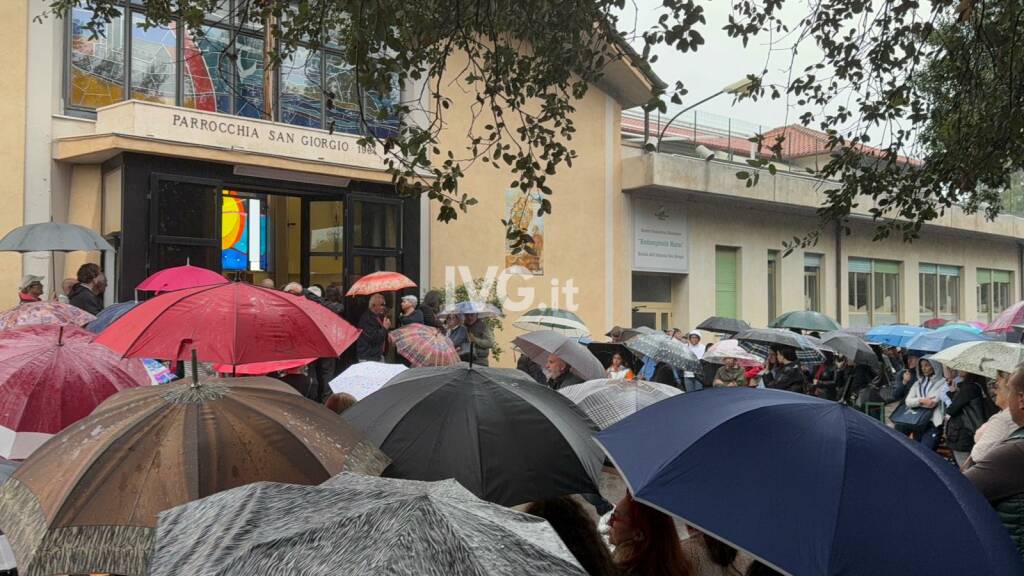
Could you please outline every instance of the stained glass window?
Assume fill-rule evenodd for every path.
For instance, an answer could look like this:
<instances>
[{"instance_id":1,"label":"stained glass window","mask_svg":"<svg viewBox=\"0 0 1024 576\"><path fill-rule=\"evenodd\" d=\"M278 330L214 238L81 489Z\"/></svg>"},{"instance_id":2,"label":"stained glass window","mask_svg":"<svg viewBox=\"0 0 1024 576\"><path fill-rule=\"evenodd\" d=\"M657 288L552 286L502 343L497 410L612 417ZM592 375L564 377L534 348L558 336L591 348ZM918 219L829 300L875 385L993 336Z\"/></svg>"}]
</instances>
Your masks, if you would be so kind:
<instances>
[{"instance_id":1,"label":"stained glass window","mask_svg":"<svg viewBox=\"0 0 1024 576\"><path fill-rule=\"evenodd\" d=\"M264 40L257 38L242 35L237 38L236 42L239 55L237 62L238 73L237 110L238 115L254 118L262 118L264 103Z\"/></svg>"},{"instance_id":2,"label":"stained glass window","mask_svg":"<svg viewBox=\"0 0 1024 576\"><path fill-rule=\"evenodd\" d=\"M233 191L225 191L222 200L222 247L222 270L239 270L258 271L267 270L267 204L262 198L242 197Z\"/></svg>"},{"instance_id":3,"label":"stained glass window","mask_svg":"<svg viewBox=\"0 0 1024 576\"><path fill-rule=\"evenodd\" d=\"M92 11L79 8L74 8L71 15L71 52L70 56L69 105L93 108L97 108L121 101L124 96L124 38L123 19L119 16L105 26L101 35L96 38L90 38L91 32L84 27L92 18Z\"/></svg>"},{"instance_id":4,"label":"stained glass window","mask_svg":"<svg viewBox=\"0 0 1024 576\"><path fill-rule=\"evenodd\" d=\"M176 47L176 34L175 29L155 26L145 29L141 26L145 21L145 16L140 13L132 13L131 75L132 98L140 100L159 102L173 105L176 101L176 79L175 64L177 60Z\"/></svg>"},{"instance_id":5,"label":"stained glass window","mask_svg":"<svg viewBox=\"0 0 1024 576\"><path fill-rule=\"evenodd\" d=\"M333 107L327 111L327 123L334 122L333 128L335 132L351 133L360 133L359 119L359 95L356 85L353 68L339 55L327 52L325 56L326 76L326 92L333 94Z\"/></svg>"},{"instance_id":6,"label":"stained glass window","mask_svg":"<svg viewBox=\"0 0 1024 576\"><path fill-rule=\"evenodd\" d=\"M183 105L187 107L205 111L227 113L232 113L231 85L233 72L230 60L224 55L230 44L230 32L224 29L207 27L202 34L188 33L184 38Z\"/></svg>"},{"instance_id":7,"label":"stained glass window","mask_svg":"<svg viewBox=\"0 0 1024 576\"><path fill-rule=\"evenodd\" d=\"M399 121L394 109L400 94L400 85L397 75L392 77L392 87L390 92L384 95L371 91L367 92L365 112L370 131L377 137L387 137L397 134L399 126Z\"/></svg>"},{"instance_id":8,"label":"stained glass window","mask_svg":"<svg viewBox=\"0 0 1024 576\"><path fill-rule=\"evenodd\" d=\"M313 52L305 48L299 48L291 56L282 63L280 73L281 80L280 95L280 121L294 125L321 128L322 124L321 107L321 58L319 52Z\"/></svg>"}]
</instances>

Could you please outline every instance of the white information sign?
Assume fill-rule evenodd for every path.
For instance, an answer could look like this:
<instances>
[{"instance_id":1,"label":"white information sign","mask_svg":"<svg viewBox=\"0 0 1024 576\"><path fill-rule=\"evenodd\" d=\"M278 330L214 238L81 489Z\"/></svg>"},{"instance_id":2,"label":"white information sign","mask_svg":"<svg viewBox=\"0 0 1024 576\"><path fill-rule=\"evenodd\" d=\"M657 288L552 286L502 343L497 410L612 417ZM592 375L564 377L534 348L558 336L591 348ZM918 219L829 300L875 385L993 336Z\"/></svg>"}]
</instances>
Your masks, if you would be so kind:
<instances>
[{"instance_id":1,"label":"white information sign","mask_svg":"<svg viewBox=\"0 0 1024 576\"><path fill-rule=\"evenodd\" d=\"M689 245L687 220L681 204L668 201L636 197L633 201L633 270L640 271L674 273L689 273Z\"/></svg>"}]
</instances>

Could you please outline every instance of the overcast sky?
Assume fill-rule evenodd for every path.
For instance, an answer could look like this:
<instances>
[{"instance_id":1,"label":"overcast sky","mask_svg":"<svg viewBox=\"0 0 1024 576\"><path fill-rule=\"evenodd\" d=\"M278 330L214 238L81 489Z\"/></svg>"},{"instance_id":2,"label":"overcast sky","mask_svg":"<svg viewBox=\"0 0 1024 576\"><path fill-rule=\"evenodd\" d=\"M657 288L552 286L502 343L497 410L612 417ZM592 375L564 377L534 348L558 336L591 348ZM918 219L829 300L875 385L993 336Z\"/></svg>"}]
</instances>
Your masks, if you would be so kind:
<instances>
[{"instance_id":1,"label":"overcast sky","mask_svg":"<svg viewBox=\"0 0 1024 576\"><path fill-rule=\"evenodd\" d=\"M660 57L653 65L655 72L672 87L676 81L682 81L689 91L683 106L699 101L749 73L758 73L765 68L769 52L766 38L757 38L745 48L740 40L728 37L722 27L726 24L731 2L698 1L705 9L707 24L699 29L706 42L697 52L683 54L673 48L662 45L654 52ZM733 97L723 95L700 106L698 110L730 117L751 123L774 126L797 122L800 111L795 108L788 109L784 100L743 101L733 105ZM660 0L632 0L620 21L620 29L629 30L637 20L639 30L643 30L656 23L659 15L664 12ZM768 80L782 84L786 80L790 56L789 52L775 51L768 63ZM821 53L814 45L805 42L797 59L798 70L820 60ZM791 0L786 3L784 13L788 23L796 24L808 8L804 2ZM633 46L639 50L643 49L643 42L640 38ZM632 2L640 9L638 16Z\"/></svg>"}]
</instances>

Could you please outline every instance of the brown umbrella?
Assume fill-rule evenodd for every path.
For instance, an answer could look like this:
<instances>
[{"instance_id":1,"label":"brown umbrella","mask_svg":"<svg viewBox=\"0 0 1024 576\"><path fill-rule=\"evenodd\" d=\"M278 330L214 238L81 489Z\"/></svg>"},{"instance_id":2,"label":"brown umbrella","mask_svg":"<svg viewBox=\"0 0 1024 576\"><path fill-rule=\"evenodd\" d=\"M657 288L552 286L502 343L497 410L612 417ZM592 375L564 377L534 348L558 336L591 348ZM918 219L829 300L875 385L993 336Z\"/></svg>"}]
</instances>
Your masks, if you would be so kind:
<instances>
[{"instance_id":1,"label":"brown umbrella","mask_svg":"<svg viewBox=\"0 0 1024 576\"><path fill-rule=\"evenodd\" d=\"M60 433L38 449L0 489L0 530L7 534L18 561L19 573L27 576L74 573L103 572L127 575L145 574L158 512L216 493L256 481L313 485L343 471L378 475L390 461L333 412L302 397L284 383L266 377L212 379L195 385L186 381L160 386L134 388L111 396L89 416Z\"/></svg>"}]
</instances>

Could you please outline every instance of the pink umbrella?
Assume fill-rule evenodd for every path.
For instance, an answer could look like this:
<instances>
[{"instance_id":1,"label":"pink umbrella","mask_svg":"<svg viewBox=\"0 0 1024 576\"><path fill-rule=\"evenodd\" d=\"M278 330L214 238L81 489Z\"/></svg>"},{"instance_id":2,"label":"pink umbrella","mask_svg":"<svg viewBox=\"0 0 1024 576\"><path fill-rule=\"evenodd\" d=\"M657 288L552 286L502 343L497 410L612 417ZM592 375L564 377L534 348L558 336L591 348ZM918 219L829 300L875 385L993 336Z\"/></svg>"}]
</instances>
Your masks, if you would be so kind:
<instances>
[{"instance_id":1,"label":"pink umbrella","mask_svg":"<svg viewBox=\"0 0 1024 576\"><path fill-rule=\"evenodd\" d=\"M4 330L27 325L52 324L56 325L63 324L78 326L83 326L96 318L92 315L74 306L52 301L40 301L23 303L0 314L0 330Z\"/></svg>"},{"instance_id":2,"label":"pink umbrella","mask_svg":"<svg viewBox=\"0 0 1024 576\"><path fill-rule=\"evenodd\" d=\"M1015 324L1021 324L1024 320L1024 301L1021 301L1008 308L997 317L988 327L989 332L1005 333L1012 331Z\"/></svg>"},{"instance_id":3,"label":"pink umbrella","mask_svg":"<svg viewBox=\"0 0 1024 576\"><path fill-rule=\"evenodd\" d=\"M138 285L137 289L141 291L150 291L158 293L166 292L202 286L206 286L229 283L228 279L214 271L189 265L185 265L161 270L151 275Z\"/></svg>"},{"instance_id":4,"label":"pink umbrella","mask_svg":"<svg viewBox=\"0 0 1024 576\"><path fill-rule=\"evenodd\" d=\"M217 364L213 365L213 371L223 374L228 374L236 376L249 375L264 375L276 372L284 371L304 366L313 362L317 358L303 358L305 359L292 360L257 362L233 366L229 364Z\"/></svg>"},{"instance_id":5,"label":"pink umbrella","mask_svg":"<svg viewBox=\"0 0 1024 576\"><path fill-rule=\"evenodd\" d=\"M726 358L733 358L737 360L739 365L745 367L752 367L760 365L764 362L764 359L746 350L740 346L738 341L734 339L727 339L719 342L710 347L703 356L703 360L712 363L722 364Z\"/></svg>"},{"instance_id":6,"label":"pink umbrella","mask_svg":"<svg viewBox=\"0 0 1024 576\"><path fill-rule=\"evenodd\" d=\"M124 360L108 348L93 342L94 334L72 326L47 324L25 326L0 332L0 456L11 459L24 459L53 435L88 415L97 406L117 391L150 384L148 373L142 362L136 359Z\"/></svg>"},{"instance_id":7,"label":"pink umbrella","mask_svg":"<svg viewBox=\"0 0 1024 576\"><path fill-rule=\"evenodd\" d=\"M459 362L459 356L450 339L435 328L419 324L412 324L389 332L389 338L394 345L397 352L407 359L412 367L437 366L450 366Z\"/></svg>"}]
</instances>

